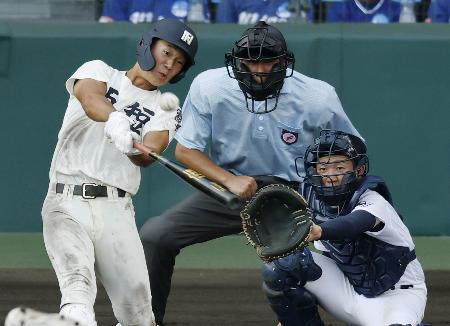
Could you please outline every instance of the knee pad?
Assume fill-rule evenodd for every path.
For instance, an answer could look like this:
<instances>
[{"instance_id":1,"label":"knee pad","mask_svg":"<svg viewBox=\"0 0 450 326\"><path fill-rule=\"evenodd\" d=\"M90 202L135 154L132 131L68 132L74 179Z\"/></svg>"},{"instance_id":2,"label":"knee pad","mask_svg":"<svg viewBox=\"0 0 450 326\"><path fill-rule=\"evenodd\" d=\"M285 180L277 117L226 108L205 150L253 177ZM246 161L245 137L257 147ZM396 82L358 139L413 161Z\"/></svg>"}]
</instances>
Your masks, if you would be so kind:
<instances>
[{"instance_id":1,"label":"knee pad","mask_svg":"<svg viewBox=\"0 0 450 326\"><path fill-rule=\"evenodd\" d=\"M314 262L310 249L306 248L301 252L297 252L291 255L281 258L269 263L264 264L261 269L262 278L269 288L278 291L283 291L295 287L302 286L309 281L314 281L321 277L322 271L320 267Z\"/></svg>"},{"instance_id":2,"label":"knee pad","mask_svg":"<svg viewBox=\"0 0 450 326\"><path fill-rule=\"evenodd\" d=\"M307 247L302 251L298 251L288 256L275 260L274 264L277 268L286 272L297 280L300 286L303 286L306 282L310 281L314 281L320 278L322 274L322 270L314 261L311 252Z\"/></svg>"},{"instance_id":3,"label":"knee pad","mask_svg":"<svg viewBox=\"0 0 450 326\"><path fill-rule=\"evenodd\" d=\"M286 291L277 291L268 287L266 283L263 283L263 291L264 291L272 309L283 326L323 326L323 323L318 312L317 302L315 297L312 294L302 287L293 288Z\"/></svg>"},{"instance_id":4,"label":"knee pad","mask_svg":"<svg viewBox=\"0 0 450 326\"><path fill-rule=\"evenodd\" d=\"M297 280L289 274L290 273L280 268L273 262L265 263L261 268L262 279L267 287L272 290L277 291L283 291L291 288L296 286Z\"/></svg>"}]
</instances>

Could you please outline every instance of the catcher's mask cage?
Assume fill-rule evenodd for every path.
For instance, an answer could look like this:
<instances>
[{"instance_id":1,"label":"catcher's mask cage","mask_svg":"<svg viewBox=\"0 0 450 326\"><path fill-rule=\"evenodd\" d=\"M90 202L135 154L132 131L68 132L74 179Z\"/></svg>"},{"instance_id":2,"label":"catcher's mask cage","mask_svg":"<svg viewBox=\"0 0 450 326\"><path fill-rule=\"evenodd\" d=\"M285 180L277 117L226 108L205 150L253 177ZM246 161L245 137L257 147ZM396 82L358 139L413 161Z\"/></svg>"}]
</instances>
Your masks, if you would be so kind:
<instances>
[{"instance_id":1,"label":"catcher's mask cage","mask_svg":"<svg viewBox=\"0 0 450 326\"><path fill-rule=\"evenodd\" d=\"M309 146L305 153L304 159L305 183L311 185L316 193L319 199L329 206L337 206L341 205L352 196L357 187L359 176L365 176L369 170L369 160L367 154L367 148L363 141L358 137L344 132L332 130L322 130L319 137L315 140L314 144ZM343 173L322 175L317 172L316 168L317 164L325 165L341 163L347 161L351 161L353 165L353 170ZM340 161L330 161L332 155L341 155L347 158ZM341 184L335 184L332 179L337 176L342 176ZM324 186L324 178L328 178L332 186ZM318 159L328 157L328 160L320 160ZM299 174L297 163L297 174ZM359 175L357 171L363 172Z\"/></svg>"},{"instance_id":2,"label":"catcher's mask cage","mask_svg":"<svg viewBox=\"0 0 450 326\"><path fill-rule=\"evenodd\" d=\"M231 52L225 54L225 62L229 76L237 81L245 97L247 110L252 113L261 114L270 112L276 109L280 92L284 82L284 79L292 76L294 67L295 59L293 53L287 50L285 38L279 30L261 20L254 26L246 30L238 41L234 45ZM279 60L272 68L270 72L251 72L243 61L264 62L269 62ZM264 111L255 112L255 101L265 101ZM272 108L268 108L268 99L276 99Z\"/></svg>"},{"instance_id":3,"label":"catcher's mask cage","mask_svg":"<svg viewBox=\"0 0 450 326\"><path fill-rule=\"evenodd\" d=\"M155 65L155 59L151 51L153 44L159 39L165 40L175 46L182 51L185 57L186 61L181 72L175 76L170 81L170 83L176 83L184 77L186 72L191 66L195 64L195 57L198 46L197 38L195 32L188 26L179 20L177 19L163 19L154 23L150 31L144 34L141 38L137 46L137 60L141 69L148 71L152 70Z\"/></svg>"}]
</instances>

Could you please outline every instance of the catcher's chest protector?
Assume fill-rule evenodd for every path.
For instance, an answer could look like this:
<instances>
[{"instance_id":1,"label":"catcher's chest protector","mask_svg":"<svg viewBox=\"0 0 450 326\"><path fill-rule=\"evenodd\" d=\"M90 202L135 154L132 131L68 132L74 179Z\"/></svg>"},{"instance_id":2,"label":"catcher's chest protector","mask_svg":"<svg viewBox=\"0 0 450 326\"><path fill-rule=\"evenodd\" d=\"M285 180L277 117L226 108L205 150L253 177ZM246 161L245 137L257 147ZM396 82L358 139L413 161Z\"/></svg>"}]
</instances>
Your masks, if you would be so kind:
<instances>
[{"instance_id":1,"label":"catcher's chest protector","mask_svg":"<svg viewBox=\"0 0 450 326\"><path fill-rule=\"evenodd\" d=\"M386 291L395 285L399 281L405 270L409 262L413 261L416 257L415 250L411 251L406 247L392 245L364 234L355 239L347 239L339 241L325 240L321 240L322 244L328 249L331 257L347 277L357 293L365 295L367 297L374 297ZM348 205L342 210L348 214L355 208L359 201L360 196L368 189L383 189L382 196L391 203L391 198L388 190L384 182L381 178L374 176L366 176L363 181L355 192ZM315 212L322 211L319 207L314 195L308 196L308 204L313 207ZM319 223L336 217L328 217L321 215L320 222L313 216L313 220Z\"/></svg>"},{"instance_id":2,"label":"catcher's chest protector","mask_svg":"<svg viewBox=\"0 0 450 326\"><path fill-rule=\"evenodd\" d=\"M405 270L408 263L416 258L415 250L410 251L408 247L394 246L369 236L364 235L356 239L341 241L321 241L324 246L328 249L331 257L349 280L357 293L365 295L367 297L375 297L388 290L392 287L399 281Z\"/></svg>"}]
</instances>

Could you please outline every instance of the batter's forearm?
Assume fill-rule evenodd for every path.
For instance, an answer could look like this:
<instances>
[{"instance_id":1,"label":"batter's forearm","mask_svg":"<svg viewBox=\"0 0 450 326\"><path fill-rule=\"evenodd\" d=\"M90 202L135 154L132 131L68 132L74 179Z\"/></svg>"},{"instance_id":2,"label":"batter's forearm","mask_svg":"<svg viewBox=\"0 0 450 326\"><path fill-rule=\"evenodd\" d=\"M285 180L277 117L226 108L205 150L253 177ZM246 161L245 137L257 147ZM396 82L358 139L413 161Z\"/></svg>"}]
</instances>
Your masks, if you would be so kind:
<instances>
[{"instance_id":1,"label":"batter's forearm","mask_svg":"<svg viewBox=\"0 0 450 326\"><path fill-rule=\"evenodd\" d=\"M161 131L151 131L147 133L144 137L143 144L147 147L152 151L158 154L162 154L169 144L169 133L166 129ZM130 161L136 165L142 167L146 167L152 164L155 160L150 156L146 154L141 154L137 155L129 156Z\"/></svg>"},{"instance_id":2,"label":"batter's forearm","mask_svg":"<svg viewBox=\"0 0 450 326\"><path fill-rule=\"evenodd\" d=\"M110 113L114 112L115 109L109 100L105 97L106 91L106 84L102 82L96 80L90 79L80 79L75 82L74 87L74 94L82 106L87 116L91 119L98 122L104 122L108 120Z\"/></svg>"},{"instance_id":3,"label":"batter's forearm","mask_svg":"<svg viewBox=\"0 0 450 326\"><path fill-rule=\"evenodd\" d=\"M132 163L140 167L146 167L152 164L155 160L148 156L149 155L141 154L137 154L139 155L128 156L128 157Z\"/></svg>"}]
</instances>

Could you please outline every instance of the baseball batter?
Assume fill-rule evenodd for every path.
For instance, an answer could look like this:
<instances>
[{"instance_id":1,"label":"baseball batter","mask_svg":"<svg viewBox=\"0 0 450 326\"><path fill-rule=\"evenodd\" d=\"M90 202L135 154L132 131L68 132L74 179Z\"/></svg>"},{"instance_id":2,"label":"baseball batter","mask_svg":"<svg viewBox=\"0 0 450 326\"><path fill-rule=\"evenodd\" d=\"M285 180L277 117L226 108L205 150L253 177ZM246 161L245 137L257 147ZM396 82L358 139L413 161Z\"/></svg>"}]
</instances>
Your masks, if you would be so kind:
<instances>
[{"instance_id":1,"label":"baseball batter","mask_svg":"<svg viewBox=\"0 0 450 326\"><path fill-rule=\"evenodd\" d=\"M183 107L183 124L176 136L178 143L175 152L177 159L192 169L221 184L242 198L249 198L255 193L258 187L268 183L296 184L299 180L294 167L294 158L313 141L316 128L331 127L357 133L344 111L333 87L324 82L310 78L293 70L294 56L288 49L282 33L274 27L262 21L246 30L226 58L228 67L207 70L194 79ZM146 256L152 290L154 314L158 323L163 321L176 255L186 246L241 232L240 210L231 210L205 195L197 193L158 217L150 218L140 231Z\"/></svg>"},{"instance_id":2,"label":"baseball batter","mask_svg":"<svg viewBox=\"0 0 450 326\"><path fill-rule=\"evenodd\" d=\"M108 293L117 320L124 326L138 325L146 326L155 324L151 303L151 294L144 254L135 223L132 197L138 190L140 182L140 166L147 166L152 162L150 158L133 149L133 139L141 142L160 154L166 148L181 122L179 103L174 95L161 94L157 87L180 80L193 63L197 48L197 40L193 30L180 21L167 19L156 22L149 32L143 35L137 47L137 62L129 71L119 71L98 60L85 63L67 80L66 87L70 97L51 165L49 189L42 210L44 238L46 249L58 279L62 297L60 313L87 326L96 326L93 307L96 296L96 274Z\"/></svg>"},{"instance_id":3,"label":"baseball batter","mask_svg":"<svg viewBox=\"0 0 450 326\"><path fill-rule=\"evenodd\" d=\"M314 224L309 240L314 241L315 247L325 253L310 253L308 249L265 265L262 269L265 290L271 306L283 326L324 325L318 314L316 303L341 321L351 325L377 326L384 325L397 326L420 325L425 311L427 292L423 270L415 255L415 245L407 228L393 206L391 196L385 182L379 177L367 175L369 164L365 145L359 137L343 132L324 130L314 144L308 147L304 160L306 179L302 190L314 214Z\"/></svg>"}]
</instances>

